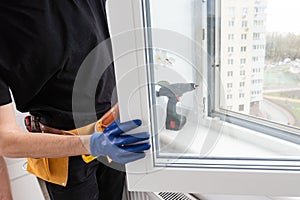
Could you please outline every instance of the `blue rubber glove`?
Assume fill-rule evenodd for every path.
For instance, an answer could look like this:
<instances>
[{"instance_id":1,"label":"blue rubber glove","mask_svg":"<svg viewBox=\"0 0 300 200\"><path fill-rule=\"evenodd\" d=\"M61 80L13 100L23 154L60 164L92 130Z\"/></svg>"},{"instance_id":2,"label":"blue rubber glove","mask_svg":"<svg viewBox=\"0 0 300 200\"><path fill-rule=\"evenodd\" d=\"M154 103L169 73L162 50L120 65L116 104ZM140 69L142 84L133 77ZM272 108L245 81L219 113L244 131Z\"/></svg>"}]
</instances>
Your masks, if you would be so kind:
<instances>
[{"instance_id":1,"label":"blue rubber glove","mask_svg":"<svg viewBox=\"0 0 300 200\"><path fill-rule=\"evenodd\" d=\"M136 128L142 124L140 120L127 121L129 122L120 123L119 121L115 121L110 125L101 133L97 132L92 135L90 142L90 147L91 155L96 156L94 157L100 156L104 156L104 157L108 156L115 162L123 164L129 163L145 157L145 153L144 151L150 149L150 144L147 140L149 139L149 132L144 132L128 135L121 135L124 133ZM134 144L138 142L140 144Z\"/></svg>"}]
</instances>

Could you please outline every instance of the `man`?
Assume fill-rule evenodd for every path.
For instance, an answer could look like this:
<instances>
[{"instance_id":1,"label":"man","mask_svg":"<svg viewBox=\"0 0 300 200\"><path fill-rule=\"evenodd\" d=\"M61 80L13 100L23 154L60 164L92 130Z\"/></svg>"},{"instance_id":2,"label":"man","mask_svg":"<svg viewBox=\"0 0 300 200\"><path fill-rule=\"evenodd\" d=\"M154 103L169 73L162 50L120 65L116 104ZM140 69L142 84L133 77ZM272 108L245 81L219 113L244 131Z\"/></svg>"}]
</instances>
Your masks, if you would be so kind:
<instances>
[{"instance_id":1,"label":"man","mask_svg":"<svg viewBox=\"0 0 300 200\"><path fill-rule=\"evenodd\" d=\"M48 191L52 200L91 200L98 199L105 200L121 199L124 180L124 172L110 168L110 164L121 165L143 158L146 150L150 148L148 133L140 133L134 136L122 134L141 125L141 120L136 120L120 124L117 120L107 127L103 133L92 133L92 135L78 136L60 135L48 133L28 133L19 128L15 122L15 116L9 89L13 95L17 109L22 112L29 112L37 120L39 128L49 127L61 130L70 130L93 123L95 119L101 118L116 102L114 69L111 63L107 66L98 61L95 67L104 73L94 75L100 77L96 83L94 77L86 76L84 82L95 86L95 91L90 91L89 87L81 90L75 87L76 79L80 72L81 66L91 51L109 38L109 34L105 8L105 0L1 0L0 5L0 23L1 27L0 36L0 154L9 157L29 157L33 164L39 164L35 170L29 162L31 169L44 174ZM67 182L59 182L60 174L57 179L51 179L53 174L62 172L63 168L51 168L52 161L46 158L56 158L64 160L65 156L70 156L65 167L67 171ZM110 43L106 42L96 60L104 60L112 54ZM96 160L87 163L82 160L81 154L91 154L101 159L106 158L110 161L104 164ZM91 105L92 101L94 113L82 107L74 110L74 103ZM87 70L92 76L95 65L89 63Z\"/></svg>"}]
</instances>

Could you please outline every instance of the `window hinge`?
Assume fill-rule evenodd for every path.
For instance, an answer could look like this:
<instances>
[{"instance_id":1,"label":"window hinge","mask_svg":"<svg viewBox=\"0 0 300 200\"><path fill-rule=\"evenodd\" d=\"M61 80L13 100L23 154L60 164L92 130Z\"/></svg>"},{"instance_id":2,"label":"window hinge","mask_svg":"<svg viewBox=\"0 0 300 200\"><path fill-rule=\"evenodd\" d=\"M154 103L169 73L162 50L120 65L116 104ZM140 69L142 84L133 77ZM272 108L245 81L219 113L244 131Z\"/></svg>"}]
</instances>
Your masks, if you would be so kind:
<instances>
[{"instance_id":1,"label":"window hinge","mask_svg":"<svg viewBox=\"0 0 300 200\"><path fill-rule=\"evenodd\" d=\"M203 105L203 116L205 116L206 106L206 97L203 97L203 103L202 101Z\"/></svg>"}]
</instances>

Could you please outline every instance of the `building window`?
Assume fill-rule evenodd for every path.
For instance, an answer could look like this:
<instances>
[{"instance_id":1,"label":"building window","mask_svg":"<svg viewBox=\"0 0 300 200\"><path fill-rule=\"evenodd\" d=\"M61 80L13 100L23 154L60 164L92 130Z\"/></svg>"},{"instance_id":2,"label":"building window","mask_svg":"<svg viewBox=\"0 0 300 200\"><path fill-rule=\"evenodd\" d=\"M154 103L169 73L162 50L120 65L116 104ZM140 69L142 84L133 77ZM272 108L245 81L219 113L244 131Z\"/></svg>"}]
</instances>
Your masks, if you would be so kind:
<instances>
[{"instance_id":1,"label":"building window","mask_svg":"<svg viewBox=\"0 0 300 200\"><path fill-rule=\"evenodd\" d=\"M242 46L241 48L241 52L246 52L246 46Z\"/></svg>"},{"instance_id":2,"label":"building window","mask_svg":"<svg viewBox=\"0 0 300 200\"><path fill-rule=\"evenodd\" d=\"M240 76L245 76L245 70L241 70L240 72Z\"/></svg>"},{"instance_id":3,"label":"building window","mask_svg":"<svg viewBox=\"0 0 300 200\"><path fill-rule=\"evenodd\" d=\"M257 14L264 13L265 8L261 7L255 7L254 10L254 14Z\"/></svg>"},{"instance_id":4,"label":"building window","mask_svg":"<svg viewBox=\"0 0 300 200\"><path fill-rule=\"evenodd\" d=\"M233 87L233 83L227 83L227 88L232 88Z\"/></svg>"},{"instance_id":5,"label":"building window","mask_svg":"<svg viewBox=\"0 0 300 200\"><path fill-rule=\"evenodd\" d=\"M234 40L234 34L228 34L228 40Z\"/></svg>"},{"instance_id":6,"label":"building window","mask_svg":"<svg viewBox=\"0 0 300 200\"><path fill-rule=\"evenodd\" d=\"M258 62L259 60L260 59L256 56L254 57L252 57L253 62Z\"/></svg>"},{"instance_id":7,"label":"building window","mask_svg":"<svg viewBox=\"0 0 300 200\"><path fill-rule=\"evenodd\" d=\"M254 95L258 95L262 93L262 91L256 90L254 91L252 91L251 94Z\"/></svg>"},{"instance_id":8,"label":"building window","mask_svg":"<svg viewBox=\"0 0 300 200\"><path fill-rule=\"evenodd\" d=\"M244 105L239 105L239 111L244 111Z\"/></svg>"},{"instance_id":9,"label":"building window","mask_svg":"<svg viewBox=\"0 0 300 200\"><path fill-rule=\"evenodd\" d=\"M247 27L248 26L248 22L245 20L243 20L242 23L242 27Z\"/></svg>"},{"instance_id":10,"label":"building window","mask_svg":"<svg viewBox=\"0 0 300 200\"><path fill-rule=\"evenodd\" d=\"M230 20L228 23L229 28L230 27L234 27L235 22L233 21L235 20Z\"/></svg>"},{"instance_id":11,"label":"building window","mask_svg":"<svg viewBox=\"0 0 300 200\"><path fill-rule=\"evenodd\" d=\"M253 68L252 71L253 73L257 73L261 72L261 69L259 68Z\"/></svg>"},{"instance_id":12,"label":"building window","mask_svg":"<svg viewBox=\"0 0 300 200\"><path fill-rule=\"evenodd\" d=\"M244 87L245 86L245 82L240 82L240 87Z\"/></svg>"},{"instance_id":13,"label":"building window","mask_svg":"<svg viewBox=\"0 0 300 200\"><path fill-rule=\"evenodd\" d=\"M228 52L230 53L234 52L234 47L228 47Z\"/></svg>"},{"instance_id":14,"label":"building window","mask_svg":"<svg viewBox=\"0 0 300 200\"><path fill-rule=\"evenodd\" d=\"M239 98L244 98L245 96L245 94L243 93L239 93Z\"/></svg>"},{"instance_id":15,"label":"building window","mask_svg":"<svg viewBox=\"0 0 300 200\"><path fill-rule=\"evenodd\" d=\"M264 25L264 21L262 20L254 20L254 26L263 26Z\"/></svg>"},{"instance_id":16,"label":"building window","mask_svg":"<svg viewBox=\"0 0 300 200\"><path fill-rule=\"evenodd\" d=\"M240 64L246 64L246 58L241 58L240 60Z\"/></svg>"},{"instance_id":17,"label":"building window","mask_svg":"<svg viewBox=\"0 0 300 200\"><path fill-rule=\"evenodd\" d=\"M253 49L256 50L264 50L265 49L265 45L253 45Z\"/></svg>"},{"instance_id":18,"label":"building window","mask_svg":"<svg viewBox=\"0 0 300 200\"><path fill-rule=\"evenodd\" d=\"M227 94L227 99L232 99L233 97L233 95L231 94Z\"/></svg>"},{"instance_id":19,"label":"building window","mask_svg":"<svg viewBox=\"0 0 300 200\"><path fill-rule=\"evenodd\" d=\"M254 84L261 84L263 82L262 79L254 79L256 80L252 80L251 83Z\"/></svg>"},{"instance_id":20,"label":"building window","mask_svg":"<svg viewBox=\"0 0 300 200\"><path fill-rule=\"evenodd\" d=\"M260 38L260 33L253 33L253 40L259 40Z\"/></svg>"},{"instance_id":21,"label":"building window","mask_svg":"<svg viewBox=\"0 0 300 200\"><path fill-rule=\"evenodd\" d=\"M234 64L234 60L232 59L228 59L228 65L233 65Z\"/></svg>"},{"instance_id":22,"label":"building window","mask_svg":"<svg viewBox=\"0 0 300 200\"><path fill-rule=\"evenodd\" d=\"M242 8L242 16L245 17L248 13L248 8Z\"/></svg>"},{"instance_id":23,"label":"building window","mask_svg":"<svg viewBox=\"0 0 300 200\"><path fill-rule=\"evenodd\" d=\"M233 71L228 71L227 73L227 77L232 77L233 75Z\"/></svg>"},{"instance_id":24,"label":"building window","mask_svg":"<svg viewBox=\"0 0 300 200\"><path fill-rule=\"evenodd\" d=\"M241 34L241 38L242 40L246 40L247 38L247 34Z\"/></svg>"}]
</instances>

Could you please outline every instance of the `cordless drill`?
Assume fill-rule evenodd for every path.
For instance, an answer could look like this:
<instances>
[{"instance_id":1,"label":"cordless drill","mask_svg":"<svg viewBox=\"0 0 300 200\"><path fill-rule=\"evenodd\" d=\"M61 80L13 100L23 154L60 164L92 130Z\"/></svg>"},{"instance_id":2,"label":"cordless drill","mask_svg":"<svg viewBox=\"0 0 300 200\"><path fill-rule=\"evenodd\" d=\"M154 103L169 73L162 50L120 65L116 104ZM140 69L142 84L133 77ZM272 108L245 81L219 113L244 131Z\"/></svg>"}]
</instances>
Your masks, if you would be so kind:
<instances>
[{"instance_id":1,"label":"cordless drill","mask_svg":"<svg viewBox=\"0 0 300 200\"><path fill-rule=\"evenodd\" d=\"M164 96L168 97L167 109L166 124L166 129L173 130L179 130L185 125L186 121L186 117L177 113L176 110L176 103L180 101L180 97L185 93L193 90L197 88L199 86L194 83L177 83L173 84L166 84L160 85L160 89L159 90L156 94L159 98L159 96Z\"/></svg>"}]
</instances>

